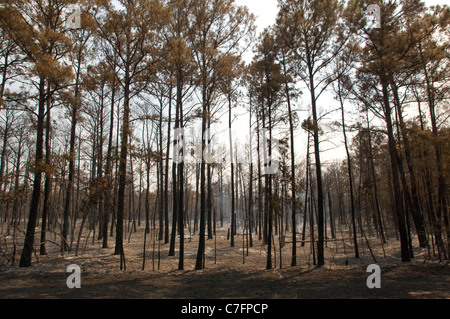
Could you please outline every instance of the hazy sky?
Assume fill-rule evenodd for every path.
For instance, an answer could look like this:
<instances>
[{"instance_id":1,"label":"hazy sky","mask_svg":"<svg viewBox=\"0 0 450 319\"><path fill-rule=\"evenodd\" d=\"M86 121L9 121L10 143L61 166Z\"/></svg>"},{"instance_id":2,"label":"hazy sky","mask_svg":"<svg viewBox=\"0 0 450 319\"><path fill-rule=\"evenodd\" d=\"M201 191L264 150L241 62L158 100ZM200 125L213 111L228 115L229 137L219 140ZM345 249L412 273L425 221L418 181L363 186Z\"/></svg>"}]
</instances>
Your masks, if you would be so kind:
<instances>
[{"instance_id":1,"label":"hazy sky","mask_svg":"<svg viewBox=\"0 0 450 319\"><path fill-rule=\"evenodd\" d=\"M276 16L278 11L277 6L277 0L234 0L239 5L244 5L248 7L250 11L256 16L256 22L258 29L257 31L260 32L266 27L270 25L274 24Z\"/></svg>"},{"instance_id":2,"label":"hazy sky","mask_svg":"<svg viewBox=\"0 0 450 319\"><path fill-rule=\"evenodd\" d=\"M277 0L234 0L239 5L246 5L251 12L255 14L257 19L256 22L258 28L258 32L261 32L265 27L274 24L278 9L277 8ZM427 6L436 5L440 5L449 4L449 0L426 0L424 1ZM369 3L371 2L367 1Z\"/></svg>"},{"instance_id":3,"label":"hazy sky","mask_svg":"<svg viewBox=\"0 0 450 319\"><path fill-rule=\"evenodd\" d=\"M277 0L235 0L235 3L239 5L244 5L248 7L250 12L252 12L256 17L257 33L262 32L267 27L274 24L278 10L277 5ZM325 143L321 148L329 150L322 153L325 160L330 160L338 158L342 158L345 154L342 145L341 137L337 133L337 139L334 144ZM234 126L239 133L238 136L246 138L245 129L247 121L246 116L242 116L243 114L236 120L240 123ZM300 144L297 148L301 155L305 150L305 146L306 134L301 130L297 130L296 135L296 142ZM294 102L294 109L298 109L301 105L307 109L309 99L307 92L299 100ZM319 110L327 105L334 105L328 96L322 96L318 103ZM450 0L423 0L427 6L448 4ZM299 118L302 120L308 116L308 112L302 111L298 111ZM243 57L247 62L251 62L252 54L251 50ZM368 5L371 1L367 0Z\"/></svg>"}]
</instances>

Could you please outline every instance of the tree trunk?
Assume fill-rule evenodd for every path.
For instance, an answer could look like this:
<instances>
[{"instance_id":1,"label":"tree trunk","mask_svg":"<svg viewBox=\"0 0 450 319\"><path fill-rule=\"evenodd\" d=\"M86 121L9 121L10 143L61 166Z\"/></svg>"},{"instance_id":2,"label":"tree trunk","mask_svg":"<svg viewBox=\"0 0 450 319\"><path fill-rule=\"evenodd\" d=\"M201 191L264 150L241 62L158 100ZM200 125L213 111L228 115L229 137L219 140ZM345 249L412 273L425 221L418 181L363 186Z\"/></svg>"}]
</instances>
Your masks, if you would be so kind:
<instances>
[{"instance_id":1,"label":"tree trunk","mask_svg":"<svg viewBox=\"0 0 450 319\"><path fill-rule=\"evenodd\" d=\"M19 263L19 267L31 267L31 259L33 250L35 230L36 225L40 199L41 191L42 170L43 160L44 132L44 126L45 106L46 98L50 98L45 96L45 79L41 78L39 85L39 93L38 114L36 138L36 146L34 176L32 197L30 207L28 222L25 236L24 245Z\"/></svg>"},{"instance_id":2,"label":"tree trunk","mask_svg":"<svg viewBox=\"0 0 450 319\"><path fill-rule=\"evenodd\" d=\"M199 237L199 244L196 258L196 262L195 269L199 270L204 268L205 246L206 216L206 189L205 185L206 173L205 160L203 155L205 148L204 132L206 131L207 119L207 111L205 103L203 103L202 112L202 132L201 136L202 142L201 153L202 151L200 170L200 193L201 191L200 200L200 214ZM203 102L205 99L203 96Z\"/></svg>"},{"instance_id":3,"label":"tree trunk","mask_svg":"<svg viewBox=\"0 0 450 319\"><path fill-rule=\"evenodd\" d=\"M360 258L359 253L357 238L356 226L355 209L355 204L354 193L353 182L352 165L351 160L346 133L345 120L344 103L342 98L341 91L340 87L341 83L338 83L339 89L338 95L339 97L341 112L342 125L344 140L344 144L346 152L347 158L347 165L349 181L351 205L351 216L352 220L353 238L355 254L355 258Z\"/></svg>"},{"instance_id":4,"label":"tree trunk","mask_svg":"<svg viewBox=\"0 0 450 319\"><path fill-rule=\"evenodd\" d=\"M185 151L184 148L181 148L181 154L182 160L178 164L178 204L178 220L180 240L179 247L179 262L178 269L183 271L184 267L184 162L183 155ZM179 77L177 85L177 106L179 114L179 126L182 130L184 125L183 122L182 96L182 90L183 86L181 77L180 79Z\"/></svg>"},{"instance_id":5,"label":"tree trunk","mask_svg":"<svg viewBox=\"0 0 450 319\"><path fill-rule=\"evenodd\" d=\"M46 236L47 218L49 214L50 206L50 199L52 183L52 175L50 171L51 159L51 143L50 139L51 117L51 108L50 101L51 100L47 99L47 112L46 116L45 151L45 160L47 167L45 171L44 197L42 216L41 230L40 251L40 255L47 255L45 243L46 241ZM47 97L50 93L50 87L48 84L47 91Z\"/></svg>"},{"instance_id":6,"label":"tree trunk","mask_svg":"<svg viewBox=\"0 0 450 319\"><path fill-rule=\"evenodd\" d=\"M112 153L113 141L114 121L114 117L115 95L116 91L115 82L115 77L113 77L111 97L110 125L109 129L108 144L105 171L105 175L107 176L109 185L112 186L113 181L112 174ZM109 209L104 209L103 220L103 239L102 248L108 248L108 231L109 211L114 209L113 200L109 198L108 203ZM110 197L111 192L109 186L106 196Z\"/></svg>"},{"instance_id":7,"label":"tree trunk","mask_svg":"<svg viewBox=\"0 0 450 319\"><path fill-rule=\"evenodd\" d=\"M129 68L127 65L125 70L124 93L123 119L122 130L122 136L120 150L119 169L118 176L119 174L118 195L116 223L116 238L114 255L121 255L121 270L122 268L122 260L124 263L123 234L124 226L123 222L125 210L125 197L127 173L127 168L128 146L130 130L129 123L130 125L130 87Z\"/></svg>"},{"instance_id":8,"label":"tree trunk","mask_svg":"<svg viewBox=\"0 0 450 319\"><path fill-rule=\"evenodd\" d=\"M168 116L167 141L167 145L165 163L165 171L164 176L165 174L164 187L164 217L165 221L164 240L166 244L169 242L169 205L168 196L169 166L170 145L171 141L171 122L172 100L172 91L173 89L171 84L169 87L169 105Z\"/></svg>"},{"instance_id":9,"label":"tree trunk","mask_svg":"<svg viewBox=\"0 0 450 319\"><path fill-rule=\"evenodd\" d=\"M309 169L310 148L310 133L308 130L307 140L307 144L306 165L306 177L305 190L304 209L303 218L302 239L301 245L303 248L305 244L306 234L306 230L308 206L308 190L310 189L309 184L309 173L310 167Z\"/></svg>"},{"instance_id":10,"label":"tree trunk","mask_svg":"<svg viewBox=\"0 0 450 319\"><path fill-rule=\"evenodd\" d=\"M234 174L235 170L234 167L233 150L232 135L231 126L232 122L231 107L231 96L230 94L228 98L229 110L229 135L230 149L231 171L231 175L230 173L231 179L231 234L230 247L234 247L235 243L234 242L234 237L236 225L235 201L235 191Z\"/></svg>"},{"instance_id":11,"label":"tree trunk","mask_svg":"<svg viewBox=\"0 0 450 319\"><path fill-rule=\"evenodd\" d=\"M169 256L175 256L175 245L177 228L178 212L178 202L177 198L178 194L178 187L179 187L177 179L177 166L175 158L176 158L180 155L175 153L176 149L175 145L177 145L177 141L176 139L180 136L173 136L174 153L173 154L172 173L172 226L169 251ZM177 100L175 111L175 127L174 125L175 130L179 129L179 115L178 102Z\"/></svg>"},{"instance_id":12,"label":"tree trunk","mask_svg":"<svg viewBox=\"0 0 450 319\"><path fill-rule=\"evenodd\" d=\"M431 124L432 128L432 132L436 140L434 144L436 162L437 166L438 180L438 197L435 214L432 214L433 222L432 227L434 231L436 245L438 248L439 259L443 253L445 255L444 243L442 237L441 216L447 216L448 212L446 194L447 193L442 161L442 156L439 141L438 143L439 134L437 124L435 111L436 97L436 90L432 83L433 83L427 68L427 64L424 56L422 47L419 43L419 49L422 65L424 71L426 83L426 91L430 115ZM450 255L450 229L447 221L447 250Z\"/></svg>"},{"instance_id":13,"label":"tree trunk","mask_svg":"<svg viewBox=\"0 0 450 319\"><path fill-rule=\"evenodd\" d=\"M381 211L378 196L378 190L375 171L374 155L372 145L372 139L370 129L370 125L368 116L368 112L366 112L367 129L368 133L369 151L369 155L371 172L371 176L373 181L374 189L374 195L376 208L377 218L379 226L379 230L382 240L382 244L386 243L386 238L384 233L384 229L381 216Z\"/></svg>"},{"instance_id":14,"label":"tree trunk","mask_svg":"<svg viewBox=\"0 0 450 319\"><path fill-rule=\"evenodd\" d=\"M297 205L296 195L295 174L295 167L294 136L294 131L291 105L289 88L287 80L285 82L285 91L288 108L289 125L290 135L290 140L291 162L291 177L292 197L291 211L292 219L292 256L291 265L292 267L296 266L296 219L295 217ZM287 76L286 64L284 52L282 49L282 63L283 67L284 75Z\"/></svg>"},{"instance_id":15,"label":"tree trunk","mask_svg":"<svg viewBox=\"0 0 450 319\"><path fill-rule=\"evenodd\" d=\"M382 83L384 110L386 121L388 137L388 142L390 159L392 179L393 189L394 193L395 211L401 244L401 260L404 262L409 262L410 260L408 237L405 222L405 213L400 189L398 164L399 158L396 148L391 116L391 110L388 93L387 84L381 79Z\"/></svg>"},{"instance_id":16,"label":"tree trunk","mask_svg":"<svg viewBox=\"0 0 450 319\"><path fill-rule=\"evenodd\" d=\"M324 254L324 208L323 210L324 201L322 181L321 162L320 156L319 137L319 130L317 110L316 103L314 77L311 66L309 69L310 90L311 98L311 103L313 119L313 131L314 147L315 159L316 173L317 183L318 217L317 223L318 225L318 232L317 255L317 264L319 267L325 265Z\"/></svg>"},{"instance_id":17,"label":"tree trunk","mask_svg":"<svg viewBox=\"0 0 450 319\"><path fill-rule=\"evenodd\" d=\"M398 95L398 90L396 84L391 80L391 88L393 92L394 100L394 104L396 108L400 126L400 131L403 138L405 157L408 168L410 174L411 196L411 204L412 208L411 213L418 237L420 247L427 247L428 245L422 212L421 212L417 188L417 179L416 179L414 166L412 161L410 141L409 140L409 136L403 118L402 109L400 103L400 99Z\"/></svg>"},{"instance_id":18,"label":"tree trunk","mask_svg":"<svg viewBox=\"0 0 450 319\"><path fill-rule=\"evenodd\" d=\"M163 151L163 135L162 131L163 113L163 106L161 102L161 109L159 123L159 155L160 153L159 162L159 175L160 173L158 187L160 200L159 201L159 228L158 239L159 241L163 240L164 234L164 207L165 203L164 200L164 184Z\"/></svg>"}]
</instances>

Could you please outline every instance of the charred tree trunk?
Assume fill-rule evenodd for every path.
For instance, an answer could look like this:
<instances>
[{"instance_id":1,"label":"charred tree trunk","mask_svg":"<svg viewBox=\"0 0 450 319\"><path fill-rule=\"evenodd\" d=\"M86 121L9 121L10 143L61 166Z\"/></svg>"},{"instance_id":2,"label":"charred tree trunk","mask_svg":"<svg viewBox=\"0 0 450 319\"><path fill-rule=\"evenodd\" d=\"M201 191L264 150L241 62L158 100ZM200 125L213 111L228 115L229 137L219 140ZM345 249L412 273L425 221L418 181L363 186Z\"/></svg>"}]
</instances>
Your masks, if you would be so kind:
<instances>
[{"instance_id":1,"label":"charred tree trunk","mask_svg":"<svg viewBox=\"0 0 450 319\"><path fill-rule=\"evenodd\" d=\"M50 171L51 159L51 143L50 139L51 121L51 104L49 99L47 99L47 109L46 120L45 127L46 125L45 142L45 160L47 167L45 171L44 197L42 216L41 230L40 251L40 255L45 255L47 254L45 245L46 241L46 235L47 219L49 214L50 204L50 198L52 183L52 175ZM47 96L51 95L50 94L50 87L48 84L47 91Z\"/></svg>"},{"instance_id":2,"label":"charred tree trunk","mask_svg":"<svg viewBox=\"0 0 450 319\"><path fill-rule=\"evenodd\" d=\"M356 214L355 203L354 193L353 178L351 158L349 150L346 131L345 122L344 102L342 96L340 88L341 83L338 83L339 88L338 93L340 104L341 111L342 127L344 139L344 144L346 152L347 160L347 166L349 181L351 205L351 213L352 223L353 237L355 256L355 258L360 258L359 253L357 238L356 223L355 212Z\"/></svg>"},{"instance_id":3,"label":"charred tree trunk","mask_svg":"<svg viewBox=\"0 0 450 319\"><path fill-rule=\"evenodd\" d=\"M391 115L391 110L388 93L388 84L381 79L382 83L382 88L384 107L384 111L386 122L388 137L388 142L392 179L392 183L394 195L395 211L401 244L401 260L404 262L410 262L409 246L406 226L405 223L405 212L400 188L398 163L400 159L396 148Z\"/></svg>"},{"instance_id":4,"label":"charred tree trunk","mask_svg":"<svg viewBox=\"0 0 450 319\"><path fill-rule=\"evenodd\" d=\"M30 267L32 254L34 247L34 239L38 213L41 191L43 157L44 137L44 128L45 106L46 99L50 97L45 95L45 79L41 77L39 85L39 90L38 113L36 132L36 146L34 176L32 197L30 207L27 227L25 236L24 245L19 263L19 267Z\"/></svg>"}]
</instances>

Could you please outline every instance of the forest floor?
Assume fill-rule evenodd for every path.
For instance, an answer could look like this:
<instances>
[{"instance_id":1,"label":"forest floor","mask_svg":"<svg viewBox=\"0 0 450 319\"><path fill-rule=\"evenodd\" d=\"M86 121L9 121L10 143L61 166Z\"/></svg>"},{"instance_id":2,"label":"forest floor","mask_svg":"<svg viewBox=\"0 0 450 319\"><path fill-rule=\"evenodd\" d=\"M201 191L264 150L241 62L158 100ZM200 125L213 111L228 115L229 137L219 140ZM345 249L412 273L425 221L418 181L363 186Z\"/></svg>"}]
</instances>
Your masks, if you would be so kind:
<instances>
[{"instance_id":1,"label":"forest floor","mask_svg":"<svg viewBox=\"0 0 450 319\"><path fill-rule=\"evenodd\" d=\"M377 298L386 299L411 298L450 299L450 263L430 260L426 249L414 248L415 258L407 264L400 261L400 243L393 237L382 247L378 238L368 238L376 263L364 241L360 241L360 258L356 259L348 238L344 247L343 241L329 241L326 246L325 266L316 268L309 244L297 248L297 266L291 267L291 245L288 241L282 250L282 258L280 263L278 236L275 237L276 253L272 255L273 269L266 270L266 246L262 246L257 237L253 234L253 247L243 250L243 235L235 236L235 247L231 247L225 230L219 228L217 238L206 241L205 270L194 270L198 243L198 234L186 239L184 271L178 270L178 250L179 238L177 238L175 256L168 257L169 244L160 244L147 237L145 270L142 270L144 229L143 225L128 239L129 232L124 243L126 270L120 270L120 257L114 254L114 238L109 239L110 248L102 249L100 240L92 244L92 235L88 240L84 250L77 256L70 254L61 255L57 246L47 243L48 256L33 255L32 268L17 268L20 252L16 253L15 265L0 266L0 299L35 298L65 298L176 299L218 299L222 298L279 299L339 299L370 299ZM71 263L81 267L81 289L69 289L65 283L69 275L66 270ZM372 274L366 271L369 264L378 264L381 270L381 289L369 289L365 281Z\"/></svg>"}]
</instances>

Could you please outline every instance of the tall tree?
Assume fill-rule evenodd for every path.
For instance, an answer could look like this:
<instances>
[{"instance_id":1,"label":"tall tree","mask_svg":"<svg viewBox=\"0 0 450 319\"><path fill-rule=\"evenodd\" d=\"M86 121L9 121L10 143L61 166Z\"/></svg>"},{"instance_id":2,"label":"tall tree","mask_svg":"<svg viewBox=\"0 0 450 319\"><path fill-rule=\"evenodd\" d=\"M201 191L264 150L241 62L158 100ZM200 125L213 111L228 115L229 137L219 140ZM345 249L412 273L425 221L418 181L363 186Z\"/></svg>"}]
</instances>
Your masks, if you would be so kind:
<instances>
[{"instance_id":1,"label":"tall tree","mask_svg":"<svg viewBox=\"0 0 450 319\"><path fill-rule=\"evenodd\" d=\"M125 199L127 164L131 131L130 130L131 100L147 86L155 73L155 67L161 48L158 44L159 33L167 16L160 2L152 0L124 0L114 4L110 2L102 2L96 16L98 31L101 37L110 47L117 59L117 66L116 77L122 88L124 93L119 163L119 174L118 197L116 224L116 233L115 254L124 255L123 244L123 223L125 208Z\"/></svg>"},{"instance_id":2,"label":"tall tree","mask_svg":"<svg viewBox=\"0 0 450 319\"><path fill-rule=\"evenodd\" d=\"M351 157L349 149L349 144L347 136L347 130L346 126L345 115L344 102L348 94L345 90L346 82L348 84L349 78L345 76L339 78L336 82L335 90L339 101L341 113L341 117L342 131L344 139L344 144L346 155L349 185L352 224L355 258L360 258L359 253L357 236L356 223L356 218L355 199L353 173L353 169Z\"/></svg>"},{"instance_id":3,"label":"tall tree","mask_svg":"<svg viewBox=\"0 0 450 319\"><path fill-rule=\"evenodd\" d=\"M294 130L298 120L297 113L293 113L291 100L295 99L297 94L292 87L292 82L294 81L295 73L295 67L293 66L291 56L288 56L288 48L285 47L282 39L280 39L278 34L277 40L280 44L279 53L280 57L279 58L284 80L284 87L286 102L288 109L289 130L290 138L291 173L290 179L291 181L291 212L292 234L292 251L291 266L296 266L297 253L296 248L297 243L296 220L296 214L299 207L299 202L297 198L295 178L296 178L295 167L295 139Z\"/></svg>"},{"instance_id":4,"label":"tall tree","mask_svg":"<svg viewBox=\"0 0 450 319\"><path fill-rule=\"evenodd\" d=\"M87 52L90 46L88 42L92 33L92 25L86 15L83 15L83 28L72 31L71 37L74 41L74 47L70 56L74 70L75 78L72 96L69 100L71 120L70 138L69 147L69 158L68 177L63 216L62 239L62 247L66 252L69 247L68 243L69 221L71 213L73 191L74 189L75 167L75 158L76 154L75 147L77 123L78 123L80 117L79 112L81 105L81 88L83 72L82 68L84 68L87 60Z\"/></svg>"},{"instance_id":5,"label":"tall tree","mask_svg":"<svg viewBox=\"0 0 450 319\"><path fill-rule=\"evenodd\" d=\"M191 36L195 37L191 41L195 59L199 73L199 85L201 92L202 135L209 130L214 112L213 103L217 98L219 90L227 86L228 99L230 103L232 82L239 74L239 59L245 50L252 35L254 18L246 8L237 6L230 0L219 0L217 1L201 1L197 8L193 12L196 27ZM196 270L203 268L204 250L204 236L202 222L208 221L208 238L212 238L212 205L211 160L206 163L203 154L207 152L206 146L210 144L210 137L202 136L202 160L200 168L200 189L201 193L200 204L200 241L197 256ZM224 81L231 81L224 85Z\"/></svg>"},{"instance_id":6,"label":"tall tree","mask_svg":"<svg viewBox=\"0 0 450 319\"><path fill-rule=\"evenodd\" d=\"M438 252L440 259L444 252L441 225L441 216L447 219L446 225L447 229L447 253L450 254L450 228L448 224L448 204L447 200L448 192L444 172L442 143L439 132L439 106L442 105L448 93L448 81L450 70L447 60L448 60L449 44L447 40L443 42L439 41L439 35L444 34L446 29L448 35L448 26L450 22L450 8L447 6L442 8L438 7L423 15L422 19L420 19L423 37L416 44L415 49L417 58L421 71L419 77L422 79L424 95L428 108L432 132L435 139L434 146L434 151L437 171L438 183L438 189L437 212L430 212L432 217L433 223L432 228L435 235L436 246L438 247Z\"/></svg>"},{"instance_id":7,"label":"tall tree","mask_svg":"<svg viewBox=\"0 0 450 319\"><path fill-rule=\"evenodd\" d=\"M298 75L309 90L313 124L314 151L317 181L318 219L318 266L324 265L324 195L322 181L322 167L320 155L319 126L318 98L333 81L333 74L327 68L343 48L349 36L349 32L343 26L342 18L343 4L336 0L279 0L280 9L277 19L277 26L285 43L299 64Z\"/></svg>"},{"instance_id":8,"label":"tall tree","mask_svg":"<svg viewBox=\"0 0 450 319\"><path fill-rule=\"evenodd\" d=\"M349 6L350 17L349 21L356 26L357 33L364 42L360 42L361 49L360 54L361 66L359 70L361 79L365 76L366 88L370 88L376 98L381 109L381 114L386 123L395 207L396 218L400 235L402 261L410 261L411 255L411 249L407 231L408 211L412 214L421 245L426 245L426 240L423 219L419 211L417 202L413 203L404 172L402 157L397 147L398 142L395 136L394 126L395 114L399 120L400 127L396 132L402 137L406 154L406 160L410 170L414 167L411 161L409 141L407 133L402 125L402 114L397 81L405 70L409 68L411 53L421 34L420 29L412 21L424 11L423 3L413 0L399 4L390 1L378 3L380 9L381 21L379 29L372 29L367 27L363 14L364 6L362 2L358 1L351 2ZM411 177L413 198L416 194L415 176L414 171Z\"/></svg>"},{"instance_id":9,"label":"tall tree","mask_svg":"<svg viewBox=\"0 0 450 319\"><path fill-rule=\"evenodd\" d=\"M267 230L267 260L266 269L272 269L272 245L273 225L275 198L273 191L273 176L276 172L274 169L276 165L273 140L273 129L276 123L280 121L280 116L277 111L279 108L281 97L283 93L282 88L284 81L281 70L281 66L277 61L278 50L273 30L268 29L261 34L254 59L251 66L252 80L252 85L255 86L257 94L260 95L262 103L260 112L262 121L263 128L267 130L268 136L262 136L264 163L265 187L265 206L264 210L265 220L265 226Z\"/></svg>"},{"instance_id":10,"label":"tall tree","mask_svg":"<svg viewBox=\"0 0 450 319\"><path fill-rule=\"evenodd\" d=\"M164 62L171 73L174 88L176 89L175 102L175 117L173 141L172 184L173 199L172 206L172 230L170 244L169 257L175 254L175 242L177 227L180 236L179 269L184 269L184 177L184 157L186 153L184 139L184 128L188 111L183 108L183 103L190 91L194 69L192 59L192 55L188 40L192 31L192 18L189 14L195 5L195 1L180 1L176 0L168 2L168 7L170 11L170 21L164 34L165 47L164 50ZM172 99L172 81L169 90L169 109L171 109Z\"/></svg>"},{"instance_id":11,"label":"tall tree","mask_svg":"<svg viewBox=\"0 0 450 319\"><path fill-rule=\"evenodd\" d=\"M16 44L26 57L30 64L30 71L29 76L34 78L33 84L37 91L35 98L37 105L36 145L35 156L33 190L24 245L19 266L24 267L30 267L34 241L35 229L37 221L41 191L42 174L45 169L44 160L44 139L46 103L53 95L57 91L67 84L72 76L70 68L64 65L61 60L71 48L70 42L64 31L63 11L67 6L69 1L56 1L49 2L33 1L30 6L23 6L21 2L2 2L0 8L0 19L1 27Z\"/></svg>"}]
</instances>

